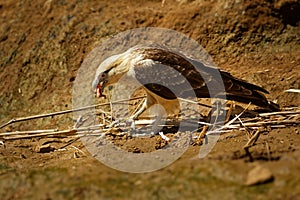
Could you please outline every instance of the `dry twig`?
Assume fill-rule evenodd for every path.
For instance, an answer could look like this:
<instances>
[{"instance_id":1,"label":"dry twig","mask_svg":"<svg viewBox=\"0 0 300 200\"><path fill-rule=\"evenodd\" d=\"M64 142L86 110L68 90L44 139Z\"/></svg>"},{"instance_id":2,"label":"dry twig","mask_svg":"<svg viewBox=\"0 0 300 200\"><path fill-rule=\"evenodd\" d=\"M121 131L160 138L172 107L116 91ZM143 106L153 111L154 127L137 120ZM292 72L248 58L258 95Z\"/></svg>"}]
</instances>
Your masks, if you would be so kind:
<instances>
[{"instance_id":1,"label":"dry twig","mask_svg":"<svg viewBox=\"0 0 300 200\"><path fill-rule=\"evenodd\" d=\"M2 138L5 140L10 140L25 139L29 139L37 137L46 137L57 136L59 135L60 137L74 135L76 134L76 130L72 129L68 130L66 130L54 132L50 132L42 133L27 135L19 135L7 137L5 136Z\"/></svg>"},{"instance_id":2,"label":"dry twig","mask_svg":"<svg viewBox=\"0 0 300 200\"><path fill-rule=\"evenodd\" d=\"M259 137L262 132L266 132L265 131L264 129L261 129L257 130L254 134L248 141L244 147L243 147L245 151L247 156L249 156L251 163L253 160L253 159L250 152L249 153L249 148L255 145L255 143Z\"/></svg>"},{"instance_id":3,"label":"dry twig","mask_svg":"<svg viewBox=\"0 0 300 200\"><path fill-rule=\"evenodd\" d=\"M250 134L250 130L257 130L244 147L245 151L249 154L249 148L253 146L263 128L267 126L273 128L286 127L300 124L300 112L299 108L300 107L278 112L264 113L259 114L258 117L252 118L242 118L243 113L247 110L250 105L250 103L241 113L237 115L231 120L224 125L218 124L213 124L202 122L194 122L196 123L203 124L208 127L213 127L219 125L214 130L210 130L205 134L222 133L234 130L247 130ZM80 127L79 123L83 120L86 120L90 115L90 113L80 119L79 118L78 126L72 129L60 131L53 129L47 130L21 131L4 133L0 133L0 138L7 140L25 139L37 137L59 137L74 136L76 133L79 138L85 135L113 134L117 134L114 127L110 126L113 122L110 120L106 121L106 119L112 119L112 112L107 112L97 108L97 112L101 114L103 118L103 123L97 125L93 125L85 127ZM2 128L12 123L47 117L51 117L56 115L60 115L94 108L101 106L108 105L112 106L112 104L127 102L133 100L145 98L145 96L104 103L63 111L43 114L13 119L6 123L0 126ZM152 124L154 120L136 120L134 124L142 126L148 126ZM117 129L120 133L120 130L127 132L131 130L127 123L119 123L118 126L122 126L122 129ZM203 106L210 107L204 104L200 104L190 100L184 100L187 102ZM192 119L185 120L182 118L180 119L188 122ZM167 125L159 125L162 126L173 126L169 124Z\"/></svg>"},{"instance_id":4,"label":"dry twig","mask_svg":"<svg viewBox=\"0 0 300 200\"><path fill-rule=\"evenodd\" d=\"M68 113L81 111L90 109L95 108L100 106L109 105L113 102L106 102L108 103L102 103L94 105L82 107L80 108L73 109L62 111L50 113L36 115L24 117L16 118L17 119L12 119L6 123L5 123L0 126L0 130L1 129L11 124L18 122L30 120L41 118L52 117L58 115L68 114ZM140 97L135 97L135 98L119 100L114 102L113 103L113 104L117 103L121 103L125 101L128 101L138 99L146 97L144 96Z\"/></svg>"}]
</instances>

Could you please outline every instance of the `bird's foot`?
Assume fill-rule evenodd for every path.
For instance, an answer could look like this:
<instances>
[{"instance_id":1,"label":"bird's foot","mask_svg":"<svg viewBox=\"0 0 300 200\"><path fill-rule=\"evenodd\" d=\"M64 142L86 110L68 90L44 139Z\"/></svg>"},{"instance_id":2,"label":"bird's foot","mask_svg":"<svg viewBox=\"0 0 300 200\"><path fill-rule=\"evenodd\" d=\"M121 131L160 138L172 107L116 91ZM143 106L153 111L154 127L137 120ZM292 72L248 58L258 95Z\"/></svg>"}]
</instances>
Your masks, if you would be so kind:
<instances>
[{"instance_id":1,"label":"bird's foot","mask_svg":"<svg viewBox=\"0 0 300 200\"><path fill-rule=\"evenodd\" d=\"M114 121L108 126L110 128L115 127L120 125L120 120L118 119Z\"/></svg>"},{"instance_id":2,"label":"bird's foot","mask_svg":"<svg viewBox=\"0 0 300 200\"><path fill-rule=\"evenodd\" d=\"M131 117L128 121L130 126L130 135L134 137L151 137L157 134L158 134L158 130L156 120L136 120L132 118ZM137 127L137 126L142 126L138 128ZM149 127L150 126L152 127Z\"/></svg>"}]
</instances>

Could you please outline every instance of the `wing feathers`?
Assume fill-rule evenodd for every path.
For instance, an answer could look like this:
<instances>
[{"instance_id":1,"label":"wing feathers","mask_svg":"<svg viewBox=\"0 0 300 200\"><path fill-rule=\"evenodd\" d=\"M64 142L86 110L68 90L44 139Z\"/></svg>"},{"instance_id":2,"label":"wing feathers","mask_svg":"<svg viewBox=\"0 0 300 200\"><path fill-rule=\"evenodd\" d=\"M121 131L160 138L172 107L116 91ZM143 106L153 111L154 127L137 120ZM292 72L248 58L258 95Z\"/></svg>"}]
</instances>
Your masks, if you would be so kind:
<instances>
[{"instance_id":1,"label":"wing feathers","mask_svg":"<svg viewBox=\"0 0 300 200\"><path fill-rule=\"evenodd\" d=\"M154 62L147 62L147 65L143 62L139 63L134 66L134 70L138 81L145 85L145 87L154 93L166 99L174 99L178 97L184 97L192 92L195 93L198 98L208 98L214 87L209 87L210 91L208 91L208 85L210 84L218 88L223 80L223 82L227 99L234 100L246 103L252 102L255 105L272 109L276 109L276 106L270 104L262 93L269 93L266 90L258 86L236 78L227 72L218 70L217 68L207 66L200 62L162 48L152 47L145 47L147 48L135 49L136 53L142 54L143 58L148 60L152 60ZM215 73L221 74L221 81L215 78Z\"/></svg>"}]
</instances>

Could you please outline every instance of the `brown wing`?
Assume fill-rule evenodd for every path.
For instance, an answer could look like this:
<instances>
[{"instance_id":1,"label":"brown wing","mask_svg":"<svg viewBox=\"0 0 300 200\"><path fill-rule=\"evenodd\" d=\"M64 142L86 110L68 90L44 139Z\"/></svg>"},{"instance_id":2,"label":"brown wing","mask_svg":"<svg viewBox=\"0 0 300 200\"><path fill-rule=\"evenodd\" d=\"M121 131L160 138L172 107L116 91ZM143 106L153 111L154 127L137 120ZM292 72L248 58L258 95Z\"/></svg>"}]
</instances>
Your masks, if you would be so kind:
<instances>
[{"instance_id":1,"label":"brown wing","mask_svg":"<svg viewBox=\"0 0 300 200\"><path fill-rule=\"evenodd\" d=\"M134 66L135 76L139 82L143 84L147 89L160 96L166 99L175 99L179 97L183 98L192 97L196 97L195 88L200 88L207 93L206 97L209 97L208 91L206 86L205 81L197 72L194 67L190 62L180 55L163 49L157 48L143 48L141 53L143 54L145 60L149 59L153 62L142 62L138 63ZM189 79L195 79L192 81Z\"/></svg>"},{"instance_id":2,"label":"brown wing","mask_svg":"<svg viewBox=\"0 0 300 200\"><path fill-rule=\"evenodd\" d=\"M161 48L155 48L150 47L139 50L146 59L154 60L152 64L139 64L134 67L136 74L136 78L150 90L160 96L167 99L173 99L179 97L186 98L186 97L195 95L199 98L207 98L212 97L225 98L229 100L233 100L246 103L250 102L258 106L270 109L271 110L278 110L278 105L268 102L263 93L269 93L266 90L258 86L236 78L227 72L218 69L213 67L206 66L202 62L188 58L183 55Z\"/></svg>"}]
</instances>

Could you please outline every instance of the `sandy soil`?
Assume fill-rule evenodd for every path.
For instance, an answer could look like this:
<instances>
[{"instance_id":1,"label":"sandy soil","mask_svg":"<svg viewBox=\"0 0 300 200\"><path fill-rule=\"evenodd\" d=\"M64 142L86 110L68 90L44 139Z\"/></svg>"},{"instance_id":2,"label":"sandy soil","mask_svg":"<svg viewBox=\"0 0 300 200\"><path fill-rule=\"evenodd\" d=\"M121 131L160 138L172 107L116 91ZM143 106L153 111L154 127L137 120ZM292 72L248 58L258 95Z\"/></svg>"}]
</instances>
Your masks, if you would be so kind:
<instances>
[{"instance_id":1,"label":"sandy soil","mask_svg":"<svg viewBox=\"0 0 300 200\"><path fill-rule=\"evenodd\" d=\"M179 1L167 0L163 8L159 0L145 1L90 1L72 0L24 1L0 0L0 92L0 125L13 118L72 109L72 88L81 64L92 49L109 37L125 30L140 27L162 27L172 29L183 33L199 42L209 53L218 66L238 77L261 86L270 91L268 98L277 101L281 107L292 107L300 105L300 94L283 92L291 88L300 89L300 3L296 0L226 0L185 0ZM139 174L125 173L110 168L102 164L90 154L79 140L74 142L69 138L40 138L6 141L0 147L0 199L192 199L300 199L300 174L299 125L284 128L272 129L262 135L251 150L254 161L250 162L242 148L247 141L246 132L236 131L223 135L211 153L203 159L198 159L200 146L190 146L183 156L171 165L155 172ZM17 123L3 128L1 132L47 129L56 129L63 130L73 126L72 114L58 116ZM251 186L246 186L248 173L257 166L262 167L261 173L270 172L272 177L268 183ZM119 140L134 152L137 145L145 148L159 145L164 146L163 142L155 137L144 143L127 140ZM50 143L53 148L62 150L39 152L39 146Z\"/></svg>"}]
</instances>

